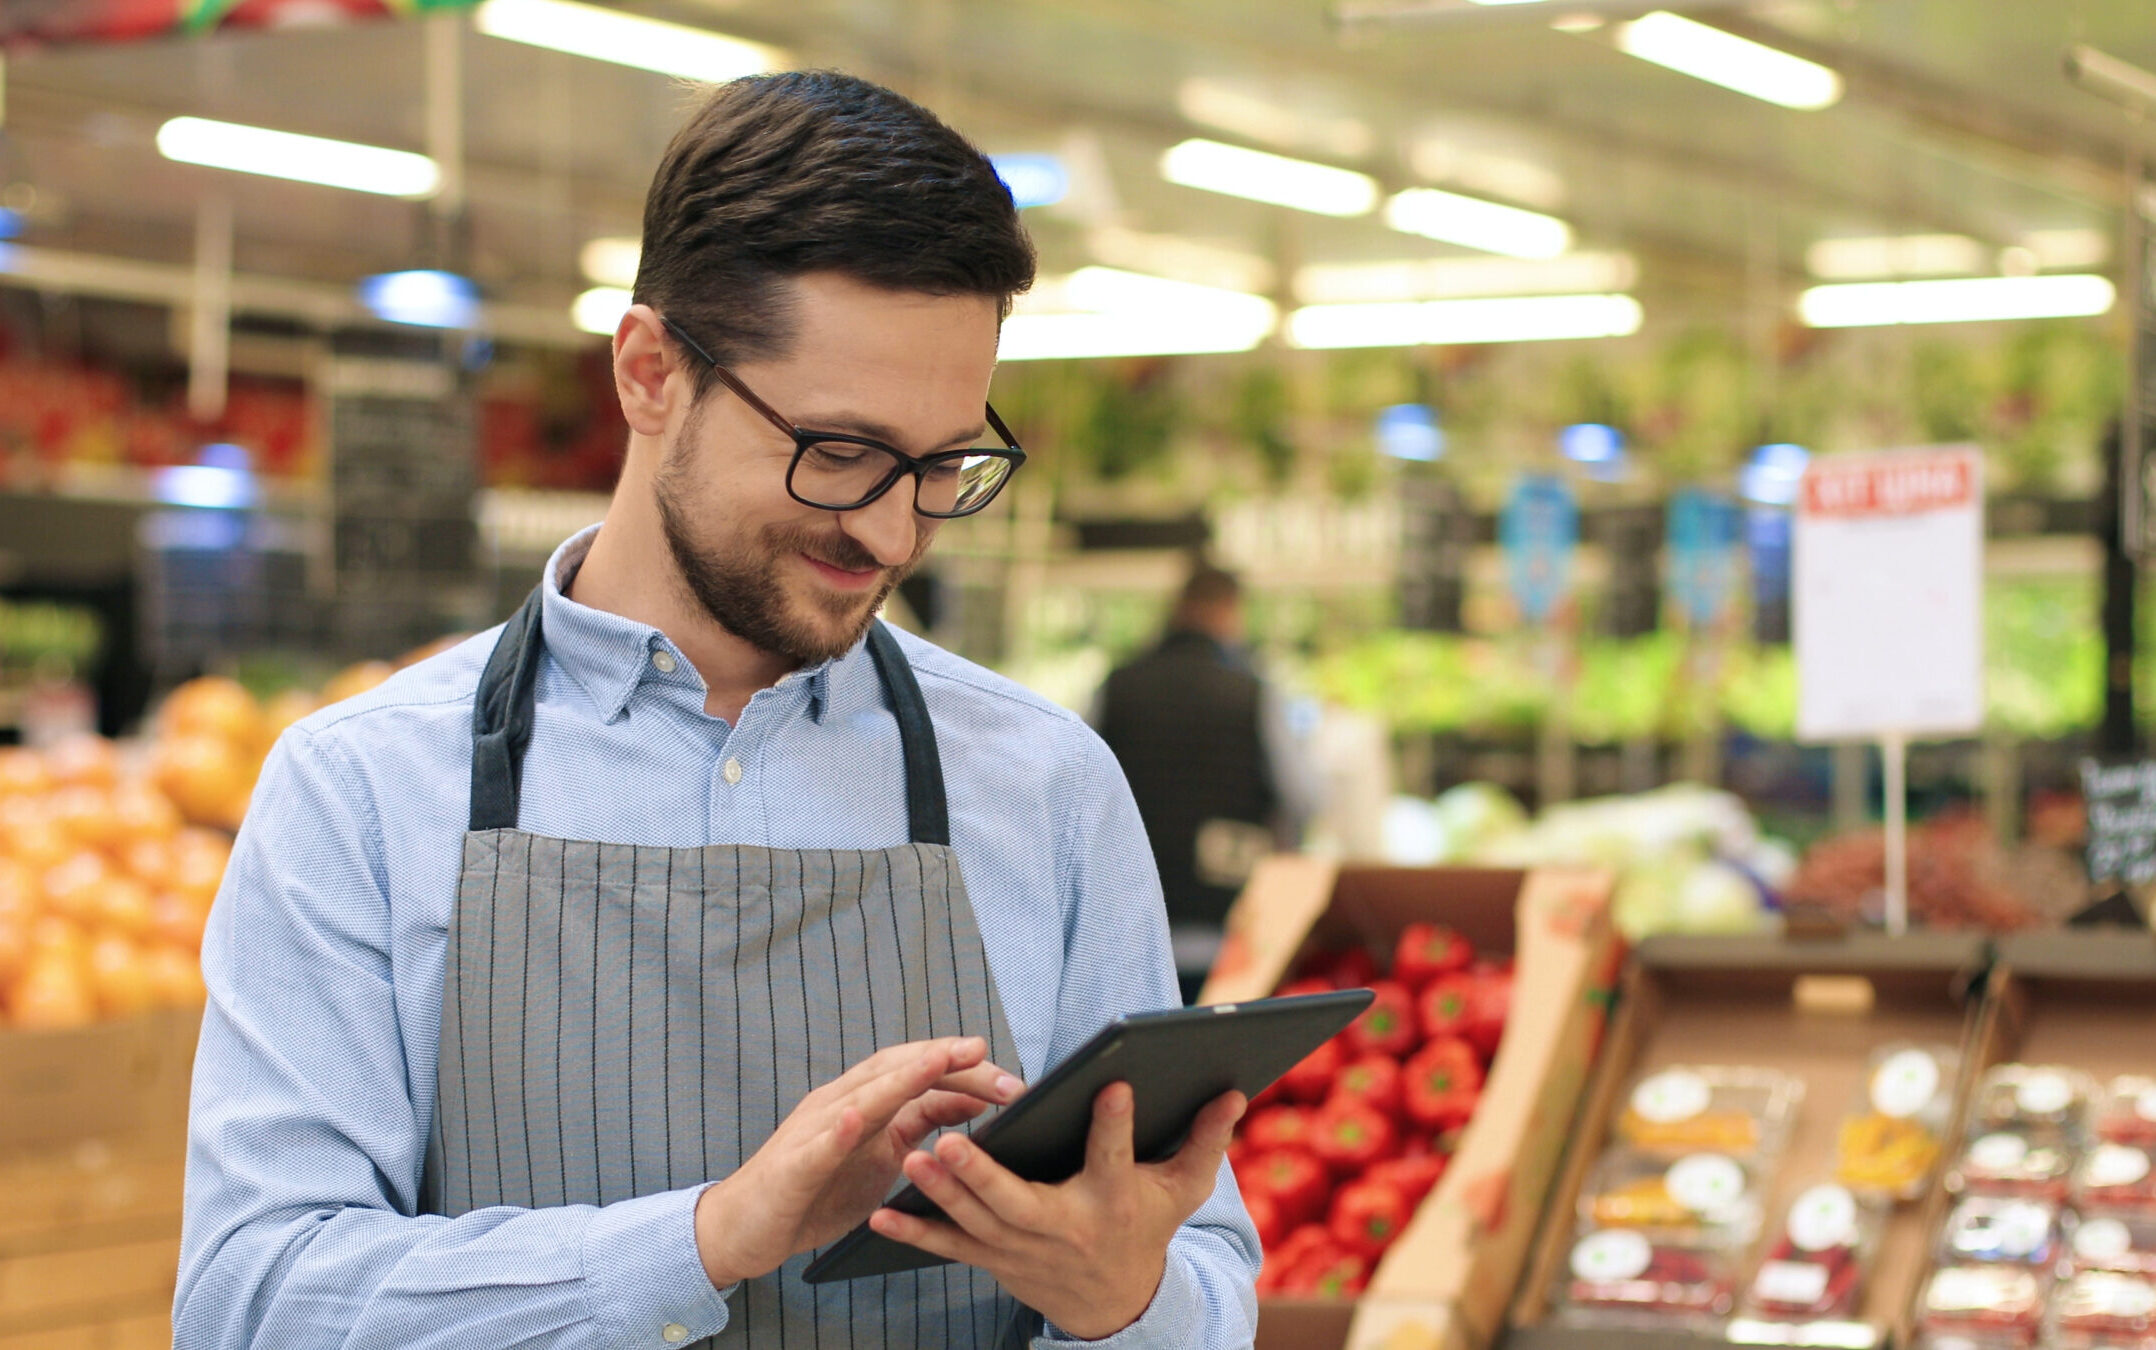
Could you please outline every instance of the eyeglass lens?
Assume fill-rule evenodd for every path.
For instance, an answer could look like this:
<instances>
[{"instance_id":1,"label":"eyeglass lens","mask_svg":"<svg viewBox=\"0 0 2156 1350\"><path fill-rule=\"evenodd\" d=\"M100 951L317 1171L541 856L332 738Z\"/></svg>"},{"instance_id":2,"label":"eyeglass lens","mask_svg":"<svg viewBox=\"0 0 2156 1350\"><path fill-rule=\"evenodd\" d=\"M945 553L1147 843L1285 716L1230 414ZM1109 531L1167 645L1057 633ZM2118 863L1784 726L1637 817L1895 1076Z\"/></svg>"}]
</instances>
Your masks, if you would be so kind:
<instances>
[{"instance_id":1,"label":"eyeglass lens","mask_svg":"<svg viewBox=\"0 0 2156 1350\"><path fill-rule=\"evenodd\" d=\"M807 443L793 465L792 489L799 498L821 508L839 510L855 508L878 495L905 473L905 465L889 452L859 443L829 441ZM995 494L1012 470L1011 460L998 455L970 452L931 462L917 477L916 510L933 515L963 514L982 505Z\"/></svg>"}]
</instances>

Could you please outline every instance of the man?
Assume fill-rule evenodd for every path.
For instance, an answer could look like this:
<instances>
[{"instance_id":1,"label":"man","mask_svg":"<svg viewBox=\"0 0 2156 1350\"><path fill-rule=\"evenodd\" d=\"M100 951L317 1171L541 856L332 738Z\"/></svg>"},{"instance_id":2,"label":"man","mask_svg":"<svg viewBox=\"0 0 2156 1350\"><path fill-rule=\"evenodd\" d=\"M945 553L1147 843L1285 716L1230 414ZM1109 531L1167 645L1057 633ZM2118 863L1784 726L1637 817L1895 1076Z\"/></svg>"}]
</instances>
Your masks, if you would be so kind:
<instances>
[{"instance_id":1,"label":"man","mask_svg":"<svg viewBox=\"0 0 2156 1350\"><path fill-rule=\"evenodd\" d=\"M1224 918L1258 859L1277 848L1294 848L1314 806L1316 777L1294 750L1280 703L1242 649L1245 631L1240 582L1232 573L1201 562L1194 563L1155 647L1108 675L1092 719L1129 779L1162 881L1181 990L1187 1001L1195 996L1218 950Z\"/></svg>"},{"instance_id":2,"label":"man","mask_svg":"<svg viewBox=\"0 0 2156 1350\"><path fill-rule=\"evenodd\" d=\"M1127 1085L1100 1094L1085 1171L1058 1187L1019 1182L950 1130L1014 1094L1118 1013L1172 1001L1164 919L1130 795L1099 740L1047 701L873 619L941 524L985 506L1023 457L985 401L1001 317L1033 268L1010 198L977 151L919 107L862 81L823 72L751 78L716 89L669 146L648 197L636 299L613 338L617 392L631 432L621 479L603 524L564 543L516 619L295 726L267 764L205 940L210 1000L197 1065L175 1341L181 1346L860 1346L1246 1346L1253 1336L1256 1241L1220 1158L1242 1100L1230 1093L1208 1107L1174 1160L1133 1163ZM849 1283L805 1284L806 1255L872 1215L876 1231L964 1264ZM951 1216L934 1224L878 1207L902 1174Z\"/></svg>"}]
</instances>

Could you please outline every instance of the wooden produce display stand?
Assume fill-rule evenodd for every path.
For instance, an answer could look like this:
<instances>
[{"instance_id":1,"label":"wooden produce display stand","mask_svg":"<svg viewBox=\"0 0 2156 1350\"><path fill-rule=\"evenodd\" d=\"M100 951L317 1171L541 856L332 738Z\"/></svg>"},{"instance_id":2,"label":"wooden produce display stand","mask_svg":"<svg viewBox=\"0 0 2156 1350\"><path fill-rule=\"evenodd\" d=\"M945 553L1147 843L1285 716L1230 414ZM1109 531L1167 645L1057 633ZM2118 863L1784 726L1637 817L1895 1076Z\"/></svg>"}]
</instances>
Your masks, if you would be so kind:
<instances>
[{"instance_id":1,"label":"wooden produce display stand","mask_svg":"<svg viewBox=\"0 0 2156 1350\"><path fill-rule=\"evenodd\" d=\"M1230 912L1222 954L1198 1001L1233 1002L1271 994L1306 954L1356 944L1387 953L1406 924L1430 919L1455 929L1486 954L1517 958L1512 1009L1480 1102L1445 1173L1377 1266L1362 1297L1352 1300L1261 1298L1257 1350L1479 1350L1492 1342L1518 1274L1604 1028L1608 989L1621 950L1609 916L1610 877L1600 871L1378 867L1283 854L1261 863Z\"/></svg>"},{"instance_id":2,"label":"wooden produce display stand","mask_svg":"<svg viewBox=\"0 0 2156 1350\"><path fill-rule=\"evenodd\" d=\"M171 1345L170 1317L178 1262L187 1103L200 1010L174 1008L70 1031L0 1031L0 1230L0 1350L147 1350Z\"/></svg>"},{"instance_id":3,"label":"wooden produce display stand","mask_svg":"<svg viewBox=\"0 0 2156 1350\"><path fill-rule=\"evenodd\" d=\"M1837 1345L1852 1350L1908 1343L1909 1314L1944 1207L1938 1171L1958 1145L1958 1127L1977 1066L1982 1009L1976 994L1988 954L1983 937L1924 934L1902 937L1856 934L1814 942L1761 938L1651 938L1639 946L1620 986L1617 1013L1571 1136L1574 1144L1553 1184L1502 1343L1507 1350L1651 1350L1743 1344ZM1852 1104L1866 1099L1874 1052L1899 1042L1954 1048L1959 1061L1957 1080L1938 1089L1953 1092L1947 1132L1922 1197L1892 1206L1886 1217L1855 1317L1777 1340L1774 1326L1725 1321L1711 1330L1573 1325L1557 1315L1558 1294L1568 1279L1583 1192L1638 1082L1673 1066L1739 1066L1788 1074L1804 1084L1778 1162L1766 1172L1760 1214L1776 1224L1799 1192L1834 1175L1840 1123ZM1741 1296L1768 1241L1759 1241L1738 1261L1735 1294Z\"/></svg>"}]
</instances>

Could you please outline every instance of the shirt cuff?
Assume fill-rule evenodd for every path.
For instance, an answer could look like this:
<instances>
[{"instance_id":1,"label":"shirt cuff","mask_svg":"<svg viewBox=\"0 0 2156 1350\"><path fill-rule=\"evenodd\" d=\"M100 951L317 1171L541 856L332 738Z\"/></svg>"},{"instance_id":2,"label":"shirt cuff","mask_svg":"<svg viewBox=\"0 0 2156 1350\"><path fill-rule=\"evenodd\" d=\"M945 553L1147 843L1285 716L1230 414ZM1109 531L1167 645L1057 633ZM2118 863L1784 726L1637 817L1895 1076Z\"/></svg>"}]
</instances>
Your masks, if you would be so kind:
<instances>
[{"instance_id":1,"label":"shirt cuff","mask_svg":"<svg viewBox=\"0 0 2156 1350\"><path fill-rule=\"evenodd\" d=\"M604 1345L622 1350L668 1350L719 1333L728 1323L727 1299L739 1284L718 1291L712 1286L697 1249L694 1221L696 1203L704 1185L620 1202L597 1209L583 1242L584 1279L592 1321L602 1334Z\"/></svg>"},{"instance_id":2,"label":"shirt cuff","mask_svg":"<svg viewBox=\"0 0 2156 1350\"><path fill-rule=\"evenodd\" d=\"M1034 1343L1037 1350L1043 1347L1091 1346L1109 1350L1140 1350L1145 1347L1187 1347L1196 1344L1204 1322L1197 1283L1186 1261L1172 1248L1168 1253L1159 1287L1147 1309L1133 1323L1105 1338L1088 1341L1071 1337L1049 1323Z\"/></svg>"}]
</instances>

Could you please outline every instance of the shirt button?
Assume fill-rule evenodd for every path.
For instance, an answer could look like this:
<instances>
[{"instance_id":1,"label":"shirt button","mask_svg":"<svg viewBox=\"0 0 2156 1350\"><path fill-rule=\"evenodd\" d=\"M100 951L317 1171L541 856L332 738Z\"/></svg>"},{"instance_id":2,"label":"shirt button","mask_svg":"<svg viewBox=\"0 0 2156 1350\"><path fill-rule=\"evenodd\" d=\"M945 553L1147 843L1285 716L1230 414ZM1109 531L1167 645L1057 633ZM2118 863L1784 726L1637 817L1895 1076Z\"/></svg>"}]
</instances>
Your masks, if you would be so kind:
<instances>
[{"instance_id":1,"label":"shirt button","mask_svg":"<svg viewBox=\"0 0 2156 1350\"><path fill-rule=\"evenodd\" d=\"M662 1338L669 1344L678 1343L686 1339L689 1333L686 1327L677 1323L669 1323L661 1331Z\"/></svg>"},{"instance_id":2,"label":"shirt button","mask_svg":"<svg viewBox=\"0 0 2156 1350\"><path fill-rule=\"evenodd\" d=\"M677 661L670 652L662 649L654 652L651 658L653 666L662 673L673 673L677 667Z\"/></svg>"},{"instance_id":3,"label":"shirt button","mask_svg":"<svg viewBox=\"0 0 2156 1350\"><path fill-rule=\"evenodd\" d=\"M722 770L723 777L729 785L737 785L742 779L744 772L738 760L730 757L724 763Z\"/></svg>"}]
</instances>

